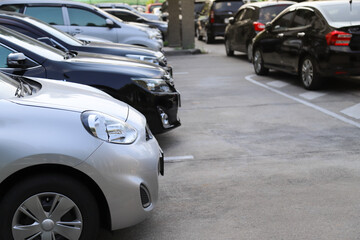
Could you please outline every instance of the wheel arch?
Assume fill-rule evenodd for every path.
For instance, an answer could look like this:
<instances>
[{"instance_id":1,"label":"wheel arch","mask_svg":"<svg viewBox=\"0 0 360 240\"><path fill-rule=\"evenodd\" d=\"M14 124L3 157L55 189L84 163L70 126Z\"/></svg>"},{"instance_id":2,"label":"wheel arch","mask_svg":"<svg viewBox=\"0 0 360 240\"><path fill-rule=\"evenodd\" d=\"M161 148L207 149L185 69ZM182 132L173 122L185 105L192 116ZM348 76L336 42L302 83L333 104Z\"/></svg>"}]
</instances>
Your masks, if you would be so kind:
<instances>
[{"instance_id":1,"label":"wheel arch","mask_svg":"<svg viewBox=\"0 0 360 240\"><path fill-rule=\"evenodd\" d=\"M111 229L111 217L109 207L106 199L102 191L98 185L89 176L82 172L74 168L67 166L59 164L42 164L25 168L18 171L7 177L5 180L0 183L0 196L3 196L13 185L17 183L25 180L35 174L48 173L54 173L69 176L79 181L85 185L93 195L98 203L100 218L101 227L103 227L109 230Z\"/></svg>"}]
</instances>

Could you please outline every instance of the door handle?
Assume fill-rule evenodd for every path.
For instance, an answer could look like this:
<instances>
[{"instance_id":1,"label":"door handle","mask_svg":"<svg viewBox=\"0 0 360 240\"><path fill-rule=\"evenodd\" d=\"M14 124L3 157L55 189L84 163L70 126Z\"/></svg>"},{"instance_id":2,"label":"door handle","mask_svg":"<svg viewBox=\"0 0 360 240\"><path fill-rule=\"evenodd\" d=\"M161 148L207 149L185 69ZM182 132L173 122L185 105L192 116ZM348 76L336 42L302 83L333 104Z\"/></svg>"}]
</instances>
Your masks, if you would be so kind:
<instances>
[{"instance_id":1,"label":"door handle","mask_svg":"<svg viewBox=\"0 0 360 240\"><path fill-rule=\"evenodd\" d=\"M305 35L305 33L303 32L299 32L297 35L297 37L304 37Z\"/></svg>"},{"instance_id":2,"label":"door handle","mask_svg":"<svg viewBox=\"0 0 360 240\"><path fill-rule=\"evenodd\" d=\"M284 37L284 33L281 33L277 34L277 37L280 38Z\"/></svg>"},{"instance_id":3,"label":"door handle","mask_svg":"<svg viewBox=\"0 0 360 240\"><path fill-rule=\"evenodd\" d=\"M75 34L79 34L83 31L80 29L75 29L73 33Z\"/></svg>"}]
</instances>

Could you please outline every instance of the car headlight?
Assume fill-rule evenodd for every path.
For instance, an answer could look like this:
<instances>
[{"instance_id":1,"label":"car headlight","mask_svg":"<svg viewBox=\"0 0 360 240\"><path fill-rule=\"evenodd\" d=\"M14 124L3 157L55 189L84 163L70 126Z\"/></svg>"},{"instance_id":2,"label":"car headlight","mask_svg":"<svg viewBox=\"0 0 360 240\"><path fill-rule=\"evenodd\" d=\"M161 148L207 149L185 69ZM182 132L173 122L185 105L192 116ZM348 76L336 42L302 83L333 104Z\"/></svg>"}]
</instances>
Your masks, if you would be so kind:
<instances>
[{"instance_id":1,"label":"car headlight","mask_svg":"<svg viewBox=\"0 0 360 240\"><path fill-rule=\"evenodd\" d=\"M148 56L140 55L129 54L125 55L125 56L132 59L135 59L148 62L152 63L159 64L159 59L156 57Z\"/></svg>"},{"instance_id":2,"label":"car headlight","mask_svg":"<svg viewBox=\"0 0 360 240\"><path fill-rule=\"evenodd\" d=\"M136 139L138 134L137 135L137 130L124 121L110 116L99 112L91 111L86 111L81 114L81 119L84 126L89 133L95 137L107 142L111 143L124 144L129 144L133 143Z\"/></svg>"},{"instance_id":3,"label":"car headlight","mask_svg":"<svg viewBox=\"0 0 360 240\"><path fill-rule=\"evenodd\" d=\"M157 92L172 92L169 86L165 80L161 79L143 78L133 78L132 80L142 87L150 91Z\"/></svg>"}]
</instances>

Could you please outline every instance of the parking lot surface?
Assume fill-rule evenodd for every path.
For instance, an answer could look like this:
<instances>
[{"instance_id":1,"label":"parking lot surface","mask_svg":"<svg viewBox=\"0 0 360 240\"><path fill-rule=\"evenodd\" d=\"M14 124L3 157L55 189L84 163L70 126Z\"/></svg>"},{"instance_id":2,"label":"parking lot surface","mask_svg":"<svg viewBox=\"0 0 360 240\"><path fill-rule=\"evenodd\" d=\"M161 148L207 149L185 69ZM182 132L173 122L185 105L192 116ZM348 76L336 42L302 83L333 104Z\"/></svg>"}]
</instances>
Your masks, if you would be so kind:
<instances>
[{"instance_id":1,"label":"parking lot surface","mask_svg":"<svg viewBox=\"0 0 360 240\"><path fill-rule=\"evenodd\" d=\"M173 240L206 239L292 239L359 239L360 233L360 163L359 159L360 107L360 82L355 78L347 80L331 79L325 89L315 92L305 91L296 77L275 71L264 77L256 76L245 55L238 54L234 57L226 57L223 42L219 39L215 44L207 45L197 41L197 47L209 53L205 54L168 57L169 62L174 68L175 83L182 96L182 106L180 110L182 127L156 137L166 155L165 176L160 178L160 198L155 212L151 217L139 225L111 233L104 232L99 239L106 240L135 239Z\"/></svg>"}]
</instances>

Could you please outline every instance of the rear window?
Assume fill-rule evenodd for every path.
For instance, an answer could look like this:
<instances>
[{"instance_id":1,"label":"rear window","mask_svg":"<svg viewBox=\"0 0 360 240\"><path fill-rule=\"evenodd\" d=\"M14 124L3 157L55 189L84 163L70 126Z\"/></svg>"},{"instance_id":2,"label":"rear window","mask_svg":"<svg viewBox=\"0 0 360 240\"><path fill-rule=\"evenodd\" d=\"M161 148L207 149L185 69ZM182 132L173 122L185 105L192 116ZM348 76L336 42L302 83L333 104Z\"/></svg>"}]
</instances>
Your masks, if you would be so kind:
<instances>
[{"instance_id":1,"label":"rear window","mask_svg":"<svg viewBox=\"0 0 360 240\"><path fill-rule=\"evenodd\" d=\"M265 7L260 9L259 16L259 21L264 23L272 21L279 13L289 6L291 5L286 4L288 5L283 4L285 5L280 5Z\"/></svg>"},{"instance_id":2,"label":"rear window","mask_svg":"<svg viewBox=\"0 0 360 240\"><path fill-rule=\"evenodd\" d=\"M359 15L360 17L360 2L353 2L351 8L349 2L345 2L345 0L343 4L333 4L321 5L320 9L321 9L324 16L329 22L359 22L360 20Z\"/></svg>"},{"instance_id":3,"label":"rear window","mask_svg":"<svg viewBox=\"0 0 360 240\"><path fill-rule=\"evenodd\" d=\"M213 7L213 10L216 12L227 12L225 11L236 12L243 4L243 2L241 1L226 1L224 2L216 2Z\"/></svg>"}]
</instances>

